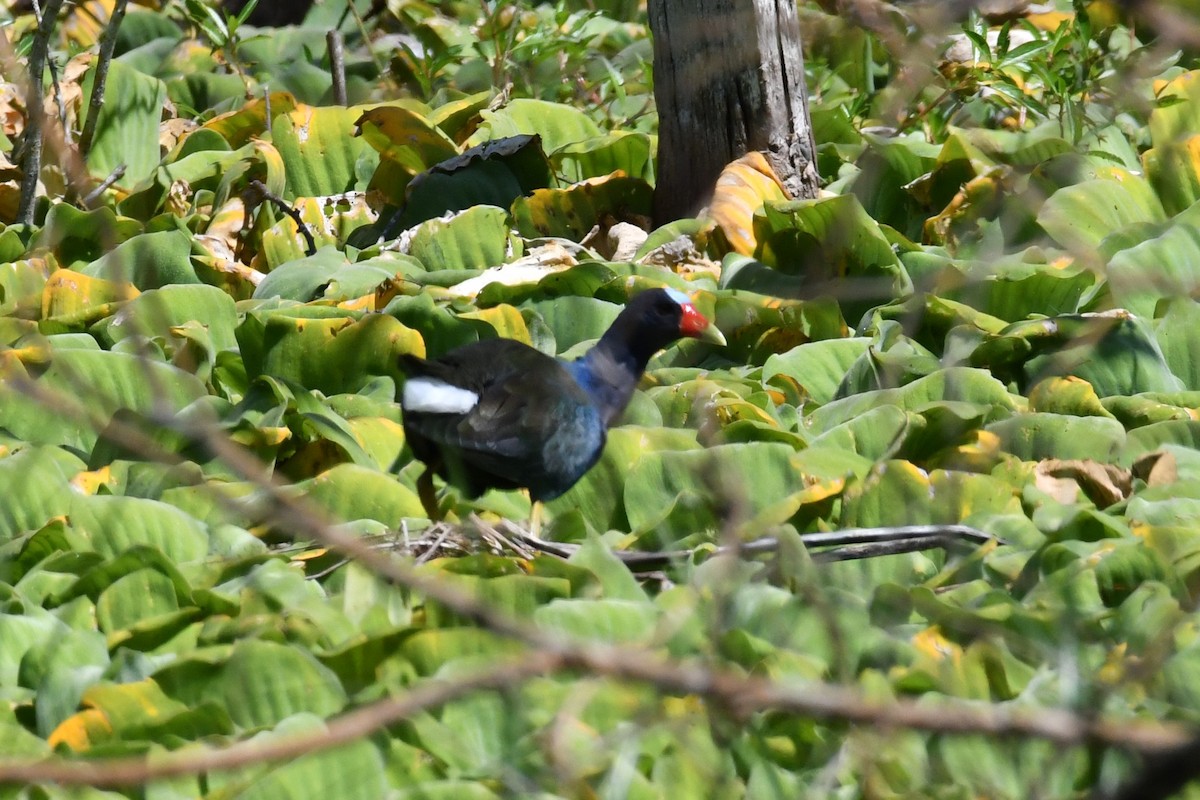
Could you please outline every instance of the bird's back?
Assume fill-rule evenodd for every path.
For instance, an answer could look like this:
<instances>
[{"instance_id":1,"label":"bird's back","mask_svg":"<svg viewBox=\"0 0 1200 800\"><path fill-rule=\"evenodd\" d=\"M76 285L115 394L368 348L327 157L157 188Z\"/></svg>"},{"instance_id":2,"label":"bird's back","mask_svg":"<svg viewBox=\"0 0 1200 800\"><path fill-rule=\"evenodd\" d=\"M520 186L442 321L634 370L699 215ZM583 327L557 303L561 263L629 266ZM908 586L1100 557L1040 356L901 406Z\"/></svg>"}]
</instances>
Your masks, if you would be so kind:
<instances>
[{"instance_id":1,"label":"bird's back","mask_svg":"<svg viewBox=\"0 0 1200 800\"><path fill-rule=\"evenodd\" d=\"M604 442L604 426L591 399L560 361L514 340L487 340L464 346L435 361L403 356L400 363L408 377L403 400L405 433L416 457L427 463L439 463L438 471L472 497L488 489L527 487L535 500L551 499L569 488L598 458Z\"/></svg>"}]
</instances>

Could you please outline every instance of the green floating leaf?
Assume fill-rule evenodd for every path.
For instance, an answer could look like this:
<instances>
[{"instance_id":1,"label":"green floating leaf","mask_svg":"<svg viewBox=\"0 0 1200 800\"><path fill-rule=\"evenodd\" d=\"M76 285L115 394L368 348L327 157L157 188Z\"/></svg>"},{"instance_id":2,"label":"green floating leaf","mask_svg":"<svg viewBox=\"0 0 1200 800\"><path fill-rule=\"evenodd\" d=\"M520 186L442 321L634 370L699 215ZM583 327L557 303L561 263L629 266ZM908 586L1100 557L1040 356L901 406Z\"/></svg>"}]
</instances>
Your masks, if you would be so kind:
<instances>
[{"instance_id":1,"label":"green floating leaf","mask_svg":"<svg viewBox=\"0 0 1200 800\"><path fill-rule=\"evenodd\" d=\"M601 534L612 529L629 530L628 509L623 499L624 487L631 471L642 457L661 451L699 450L695 431L660 428L645 428L631 425L610 429L603 453L599 461L578 483L562 496L546 504L547 509L556 517L578 514L583 524L590 530Z\"/></svg>"},{"instance_id":2,"label":"green floating leaf","mask_svg":"<svg viewBox=\"0 0 1200 800\"><path fill-rule=\"evenodd\" d=\"M499 800L500 796L487 787L484 783L464 780L432 780L423 782L419 785L396 790L392 796L396 800Z\"/></svg>"},{"instance_id":3,"label":"green floating leaf","mask_svg":"<svg viewBox=\"0 0 1200 800\"><path fill-rule=\"evenodd\" d=\"M1034 461L1050 458L1069 459L1090 459L1106 463L1112 462L1125 444L1125 430L1118 421L1104 417L1080 417L1049 413L1017 414L1016 416L989 424L986 429L999 437L1002 449L1023 460Z\"/></svg>"},{"instance_id":4,"label":"green floating leaf","mask_svg":"<svg viewBox=\"0 0 1200 800\"><path fill-rule=\"evenodd\" d=\"M98 417L100 426L104 426L118 409L127 409L141 415L181 410L185 406L208 393L197 378L173 366L126 353L75 349L65 349L53 352L49 368L32 382L34 389L48 397L86 398L86 411ZM98 438L97 428L84 419L68 414L47 414L45 406L34 397L11 384L0 384L0 426L28 442L63 445L85 454L92 449Z\"/></svg>"},{"instance_id":5,"label":"green floating leaf","mask_svg":"<svg viewBox=\"0 0 1200 800\"><path fill-rule=\"evenodd\" d=\"M307 652L297 647L263 640L243 640L235 644L228 656L213 663L195 657L178 660L156 671L153 677L168 695L192 707L211 701L226 709L234 723L242 729L274 725L292 715L305 712L325 717L340 711L346 703L345 693L334 675Z\"/></svg>"},{"instance_id":6,"label":"green floating leaf","mask_svg":"<svg viewBox=\"0 0 1200 800\"><path fill-rule=\"evenodd\" d=\"M506 657L520 654L523 646L483 629L472 627L442 627L412 630L401 646L401 654L410 661L420 676L432 676L447 665L455 662L468 663L494 663Z\"/></svg>"},{"instance_id":7,"label":"green floating leaf","mask_svg":"<svg viewBox=\"0 0 1200 800\"><path fill-rule=\"evenodd\" d=\"M127 738L136 739L145 736L149 728L158 727L162 721L188 711L185 705L167 696L154 681L147 679L128 683L97 683L84 692L82 699L85 710L63 721L48 738L51 744L65 744L78 752L98 745Z\"/></svg>"},{"instance_id":8,"label":"green floating leaf","mask_svg":"<svg viewBox=\"0 0 1200 800\"><path fill-rule=\"evenodd\" d=\"M846 527L877 527L919 524L951 524L960 522L974 515L1020 513L1020 499L1016 488L993 476L942 470L927 473L907 461L887 461L875 467L866 478L847 487L844 498L842 524Z\"/></svg>"},{"instance_id":9,"label":"green floating leaf","mask_svg":"<svg viewBox=\"0 0 1200 800\"><path fill-rule=\"evenodd\" d=\"M1166 212L1171 215L1180 213L1200 199L1200 135L1182 135L1176 139L1152 147L1143 155L1147 177L1162 200Z\"/></svg>"},{"instance_id":10,"label":"green floating leaf","mask_svg":"<svg viewBox=\"0 0 1200 800\"><path fill-rule=\"evenodd\" d=\"M572 639L612 644L648 644L652 641L658 614L654 606L645 600L594 599L588 600L557 599L537 609L533 618L538 627L552 634L562 635Z\"/></svg>"},{"instance_id":11,"label":"green floating leaf","mask_svg":"<svg viewBox=\"0 0 1200 800\"><path fill-rule=\"evenodd\" d=\"M31 320L39 316L42 309L43 290L47 283L46 274L48 266L39 262L27 260L17 260L15 255L12 259L0 261L0 314L11 318L18 316Z\"/></svg>"},{"instance_id":12,"label":"green floating leaf","mask_svg":"<svg viewBox=\"0 0 1200 800\"><path fill-rule=\"evenodd\" d=\"M476 205L448 219L431 219L421 224L413 235L408 253L422 262L428 270L459 270L482 269L498 265L520 255L520 245L510 233L507 214L503 209L488 205Z\"/></svg>"},{"instance_id":13,"label":"green floating leaf","mask_svg":"<svg viewBox=\"0 0 1200 800\"><path fill-rule=\"evenodd\" d=\"M621 306L588 297L568 296L533 304L534 310L538 313L554 335L560 354L564 353L579 344L600 338L622 310Z\"/></svg>"},{"instance_id":14,"label":"green floating leaf","mask_svg":"<svg viewBox=\"0 0 1200 800\"><path fill-rule=\"evenodd\" d=\"M597 536L589 536L582 545L569 559L569 563L587 569L599 579L606 598L639 602L646 600L647 596L634 575Z\"/></svg>"},{"instance_id":15,"label":"green floating leaf","mask_svg":"<svg viewBox=\"0 0 1200 800\"><path fill-rule=\"evenodd\" d=\"M1144 584L1152 581L1175 585L1183 595L1182 586L1171 566L1158 551L1139 542L1122 541L1106 552L1095 566L1097 583L1104 603L1110 607L1119 606Z\"/></svg>"},{"instance_id":16,"label":"green floating leaf","mask_svg":"<svg viewBox=\"0 0 1200 800\"><path fill-rule=\"evenodd\" d=\"M231 350L237 347L235 332L238 316L233 299L226 293L215 287L204 285L179 285L173 284L160 289L150 290L129 301L104 329L104 334L114 343L132 335L168 338L180 334L187 324L194 321L198 322L207 333L211 346L219 350Z\"/></svg>"},{"instance_id":17,"label":"green floating leaf","mask_svg":"<svg viewBox=\"0 0 1200 800\"><path fill-rule=\"evenodd\" d=\"M392 277L396 272L381 265L369 263L349 263L344 255L333 247L323 247L312 256L277 265L255 289L253 297L257 299L280 298L305 302L320 298L336 301L345 301L373 293L378 286Z\"/></svg>"},{"instance_id":18,"label":"green floating leaf","mask_svg":"<svg viewBox=\"0 0 1200 800\"><path fill-rule=\"evenodd\" d=\"M1151 394L1128 397L1115 396L1106 398L1102 401L1103 408L1112 416L1120 421L1124 427L1132 433L1132 429L1167 421L1178 420L1188 420L1192 418L1190 411L1177 405L1161 402L1154 398L1162 395Z\"/></svg>"},{"instance_id":19,"label":"green floating leaf","mask_svg":"<svg viewBox=\"0 0 1200 800\"><path fill-rule=\"evenodd\" d=\"M1028 263L1024 261L1001 260L999 264L986 265L985 300L978 305L981 310L1007 321L1017 321L1036 315L1051 316L1079 311L1080 303L1085 294L1096 282L1096 274L1078 262ZM971 296L972 288L964 292L964 299Z\"/></svg>"},{"instance_id":20,"label":"green floating leaf","mask_svg":"<svg viewBox=\"0 0 1200 800\"><path fill-rule=\"evenodd\" d=\"M1172 374L1179 378L1184 388L1191 390L1200 390L1200 360L1194 356L1200 349L1200 303L1189 298L1177 297L1165 302L1165 313L1156 321L1154 334Z\"/></svg>"},{"instance_id":21,"label":"green floating leaf","mask_svg":"<svg viewBox=\"0 0 1200 800\"><path fill-rule=\"evenodd\" d=\"M117 183L121 186L132 187L150 175L160 160L158 130L167 94L166 86L158 79L144 74L118 60L112 62L105 84L105 102L100 109L93 140L87 155L88 169L97 180L104 180L122 164L126 171ZM90 96L96 72L93 66L84 83L84 96Z\"/></svg>"},{"instance_id":22,"label":"green floating leaf","mask_svg":"<svg viewBox=\"0 0 1200 800\"><path fill-rule=\"evenodd\" d=\"M369 740L361 740L350 744L301 757L282 765L270 766L264 775L250 782L235 795L242 800L273 800L284 797L300 800L320 800L336 796L348 800L374 800L389 794L384 760L377 746ZM320 720L304 713L286 720L273 731L270 737L288 738L313 733L324 726Z\"/></svg>"},{"instance_id":23,"label":"green floating leaf","mask_svg":"<svg viewBox=\"0 0 1200 800\"><path fill-rule=\"evenodd\" d=\"M1089 416L1112 417L1101 402L1090 383L1074 376L1063 378L1051 378L1041 381L1031 388L1028 394L1031 411L1064 414L1078 416Z\"/></svg>"},{"instance_id":24,"label":"green floating leaf","mask_svg":"<svg viewBox=\"0 0 1200 800\"><path fill-rule=\"evenodd\" d=\"M356 391L380 375L399 381L400 374L396 356L401 353L424 355L425 350L419 334L386 314L371 314L358 319L352 313L329 309L331 316L323 316L318 307L293 307L264 312L251 312L236 330L248 376L270 375L330 394Z\"/></svg>"},{"instance_id":25,"label":"green floating leaf","mask_svg":"<svg viewBox=\"0 0 1200 800\"><path fill-rule=\"evenodd\" d=\"M1005 797L1026 797L1041 791L1070 794L1083 764L1084 754L1066 752L1050 743L1037 741L1001 742L981 736L938 737L931 759L941 774L953 775L974 796Z\"/></svg>"},{"instance_id":26,"label":"green floating leaf","mask_svg":"<svg viewBox=\"0 0 1200 800\"><path fill-rule=\"evenodd\" d=\"M296 485L310 501L323 509L337 522L365 519L377 520L392 529L398 528L404 518L418 518L426 516L423 507L415 492L398 482L392 477L375 470L351 464L341 464L308 481Z\"/></svg>"},{"instance_id":27,"label":"green floating leaf","mask_svg":"<svg viewBox=\"0 0 1200 800\"><path fill-rule=\"evenodd\" d=\"M302 197L319 197L343 193L356 188L360 168L358 162L365 159L378 159L377 155L363 140L352 135L362 110L335 106L317 107L300 105L280 113L273 107L272 141L284 162L286 179L285 199L292 200Z\"/></svg>"},{"instance_id":28,"label":"green floating leaf","mask_svg":"<svg viewBox=\"0 0 1200 800\"><path fill-rule=\"evenodd\" d=\"M625 221L648 218L652 210L653 193L650 185L641 179L614 174L583 181L562 189L538 189L527 197L517 197L512 206L512 214L517 228L526 238L557 237L580 241L599 223L604 220Z\"/></svg>"},{"instance_id":29,"label":"green floating leaf","mask_svg":"<svg viewBox=\"0 0 1200 800\"><path fill-rule=\"evenodd\" d=\"M764 362L762 378L765 385L774 375L785 375L795 380L815 403L823 405L833 400L844 376L852 363L866 352L873 340L863 337L836 339L802 344L784 353L773 354Z\"/></svg>"},{"instance_id":30,"label":"green floating leaf","mask_svg":"<svg viewBox=\"0 0 1200 800\"><path fill-rule=\"evenodd\" d=\"M116 557L131 547L142 545L153 548L177 564L196 561L208 553L208 535L206 527L175 507L158 501L134 497L94 495L80 497L71 512L71 526L88 538L94 551L108 558Z\"/></svg>"},{"instance_id":31,"label":"green floating leaf","mask_svg":"<svg viewBox=\"0 0 1200 800\"><path fill-rule=\"evenodd\" d=\"M0 543L7 542L19 533L38 530L53 517L66 515L78 495L69 483L70 478L85 468L84 462L56 447L31 446L0 458L0 485L7 487L9 501L0 504Z\"/></svg>"},{"instance_id":32,"label":"green floating leaf","mask_svg":"<svg viewBox=\"0 0 1200 800\"><path fill-rule=\"evenodd\" d=\"M1140 456L1160 449L1169 445L1179 445L1184 447L1200 449L1200 421L1191 418L1174 420L1148 424L1130 431L1122 454L1124 463L1130 463Z\"/></svg>"},{"instance_id":33,"label":"green floating leaf","mask_svg":"<svg viewBox=\"0 0 1200 800\"><path fill-rule=\"evenodd\" d=\"M437 358L458 347L484 339L495 338L495 329L484 321L453 313L453 308L436 304L431 295L424 292L414 296L397 296L383 309L383 313L394 317L405 326L421 333L424 341L427 358Z\"/></svg>"},{"instance_id":34,"label":"green floating leaf","mask_svg":"<svg viewBox=\"0 0 1200 800\"><path fill-rule=\"evenodd\" d=\"M986 371L960 367L954 367L939 371L898 388L875 390L833 401L814 411L806 420L806 424L813 432L824 432L837 425L860 416L873 408L891 404L903 410L917 410L928 403L936 401L959 401L978 405L984 410L986 419L995 419L1007 416L1018 408L1017 402L1007 389Z\"/></svg>"},{"instance_id":35,"label":"green floating leaf","mask_svg":"<svg viewBox=\"0 0 1200 800\"><path fill-rule=\"evenodd\" d=\"M569 145L584 142L599 137L602 132L585 112L570 106L531 99L519 98L494 111L484 110L480 115L482 122L466 144L473 146L503 137L523 135L538 135L546 152L554 152Z\"/></svg>"},{"instance_id":36,"label":"green floating leaf","mask_svg":"<svg viewBox=\"0 0 1200 800\"><path fill-rule=\"evenodd\" d=\"M1189 296L1200 286L1200 205L1195 205L1173 219L1155 236L1118 252L1110 259L1107 270L1114 302L1137 315L1148 319L1154 316L1156 307L1160 301Z\"/></svg>"},{"instance_id":37,"label":"green floating leaf","mask_svg":"<svg viewBox=\"0 0 1200 800\"><path fill-rule=\"evenodd\" d=\"M754 255L766 265L801 279L795 290L783 296L798 296L797 291L805 290L809 293L831 281L875 280L885 285L889 296L906 294L912 291L911 280L887 237L852 194L823 199L768 203L754 218L754 238L759 243ZM873 304L865 300L845 303L847 319L854 319ZM722 284L733 288L755 288L730 279Z\"/></svg>"},{"instance_id":38,"label":"green floating leaf","mask_svg":"<svg viewBox=\"0 0 1200 800\"><path fill-rule=\"evenodd\" d=\"M550 153L550 159L556 170L569 183L577 183L586 179L604 176L619 171L632 178L639 178L649 182L653 181L653 160L651 156L652 139L647 134L622 132L618 131L600 137L566 145Z\"/></svg>"},{"instance_id":39,"label":"green floating leaf","mask_svg":"<svg viewBox=\"0 0 1200 800\"><path fill-rule=\"evenodd\" d=\"M812 440L812 446L842 449L875 461L886 459L898 454L917 416L895 406L884 405L869 410L861 415L834 426Z\"/></svg>"},{"instance_id":40,"label":"green floating leaf","mask_svg":"<svg viewBox=\"0 0 1200 800\"><path fill-rule=\"evenodd\" d=\"M847 187L873 219L901 230L911 237L920 237L925 210L907 189L908 185L933 169L941 147L928 142L922 137L899 137L887 138L864 133L863 138L865 147L856 164L860 170Z\"/></svg>"},{"instance_id":41,"label":"green floating leaf","mask_svg":"<svg viewBox=\"0 0 1200 800\"><path fill-rule=\"evenodd\" d=\"M142 232L142 225L135 220L117 216L110 207L102 207L87 211L78 209L68 203L56 203L48 210L43 226L30 243L30 250L46 249L53 253L60 267L72 269L97 260L113 247Z\"/></svg>"},{"instance_id":42,"label":"green floating leaf","mask_svg":"<svg viewBox=\"0 0 1200 800\"><path fill-rule=\"evenodd\" d=\"M716 446L701 450L670 451L644 454L631 468L624 484L624 505L632 530L645 535L647 548L671 547L684 540L705 540L720 527L723 501L712 493L717 485L752 516L764 512L789 496L803 491L808 485L792 446L759 442Z\"/></svg>"},{"instance_id":43,"label":"green floating leaf","mask_svg":"<svg viewBox=\"0 0 1200 800\"><path fill-rule=\"evenodd\" d=\"M1059 189L1045 201L1037 217L1038 222L1055 241L1069 249L1082 251L1095 250L1106 236L1127 226L1147 222L1162 222L1167 218L1161 203L1145 180L1124 169L1112 167L1109 177L1089 180Z\"/></svg>"},{"instance_id":44,"label":"green floating leaf","mask_svg":"<svg viewBox=\"0 0 1200 800\"><path fill-rule=\"evenodd\" d=\"M142 234L127 240L80 270L85 275L100 278L119 284L128 283L140 290L155 289L171 284L192 284L201 283L191 263L191 237L184 231L176 230Z\"/></svg>"},{"instance_id":45,"label":"green floating leaf","mask_svg":"<svg viewBox=\"0 0 1200 800\"><path fill-rule=\"evenodd\" d=\"M1012 324L996 335L987 337L970 355L971 364L988 366L998 375L1033 383L1054 376L1074 376L1087 381L1100 398L1146 392L1174 392L1184 387L1172 373L1148 325L1141 319L1121 309L1096 314L1069 315L1050 319L1035 319Z\"/></svg>"}]
</instances>

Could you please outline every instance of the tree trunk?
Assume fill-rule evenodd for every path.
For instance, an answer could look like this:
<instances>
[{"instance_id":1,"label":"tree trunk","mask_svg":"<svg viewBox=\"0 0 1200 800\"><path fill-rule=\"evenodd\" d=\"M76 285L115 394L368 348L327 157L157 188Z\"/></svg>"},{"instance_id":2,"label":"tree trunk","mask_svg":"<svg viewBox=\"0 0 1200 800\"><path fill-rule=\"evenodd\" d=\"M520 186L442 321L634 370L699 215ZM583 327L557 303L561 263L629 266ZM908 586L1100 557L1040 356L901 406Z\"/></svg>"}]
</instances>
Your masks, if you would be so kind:
<instances>
[{"instance_id":1,"label":"tree trunk","mask_svg":"<svg viewBox=\"0 0 1200 800\"><path fill-rule=\"evenodd\" d=\"M658 224L696 214L708 201L724 165L754 150L762 151L791 195L797 198L816 197L820 182L814 165L815 151L808 111L801 42L795 0L649 0L648 9L654 41L654 84L660 122L655 217Z\"/></svg>"}]
</instances>

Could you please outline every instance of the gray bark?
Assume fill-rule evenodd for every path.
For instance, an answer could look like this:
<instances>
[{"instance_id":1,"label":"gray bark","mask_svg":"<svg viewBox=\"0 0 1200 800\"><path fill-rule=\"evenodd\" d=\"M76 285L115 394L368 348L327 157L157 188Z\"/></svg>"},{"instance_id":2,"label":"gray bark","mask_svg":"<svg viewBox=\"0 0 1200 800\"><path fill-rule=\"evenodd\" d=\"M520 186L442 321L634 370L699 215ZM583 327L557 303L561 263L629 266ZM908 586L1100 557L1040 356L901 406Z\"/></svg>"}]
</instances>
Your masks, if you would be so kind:
<instances>
[{"instance_id":1,"label":"gray bark","mask_svg":"<svg viewBox=\"0 0 1200 800\"><path fill-rule=\"evenodd\" d=\"M819 186L807 99L800 34L795 0L650 0L648 9L654 40L654 80L659 119L659 141L655 217L658 224L693 215L707 202L723 166L754 149L763 152L793 198L816 197Z\"/></svg>"}]
</instances>

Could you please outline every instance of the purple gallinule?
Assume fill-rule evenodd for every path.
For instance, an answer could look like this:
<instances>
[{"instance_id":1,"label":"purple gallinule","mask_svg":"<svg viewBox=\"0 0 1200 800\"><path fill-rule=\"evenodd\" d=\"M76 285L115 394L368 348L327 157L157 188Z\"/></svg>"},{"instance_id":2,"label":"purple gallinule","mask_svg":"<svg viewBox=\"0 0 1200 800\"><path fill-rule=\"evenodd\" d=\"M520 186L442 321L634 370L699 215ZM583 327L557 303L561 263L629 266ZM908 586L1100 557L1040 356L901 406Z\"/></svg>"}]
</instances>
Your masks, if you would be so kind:
<instances>
[{"instance_id":1,"label":"purple gallinule","mask_svg":"<svg viewBox=\"0 0 1200 800\"><path fill-rule=\"evenodd\" d=\"M532 501L544 501L559 496L576 483L600 458L608 428L626 407L651 356L682 336L724 344L726 339L694 306L685 293L672 289L652 289L639 294L632 299L593 348L577 361L561 361L522 343L506 339L484 340L460 347L439 358L427 360L409 355L400 356L406 378L401 401L405 434L412 451L428 467L418 481L418 493L431 518L438 518L432 478L436 472L471 498L489 489L528 489Z\"/></svg>"}]
</instances>

